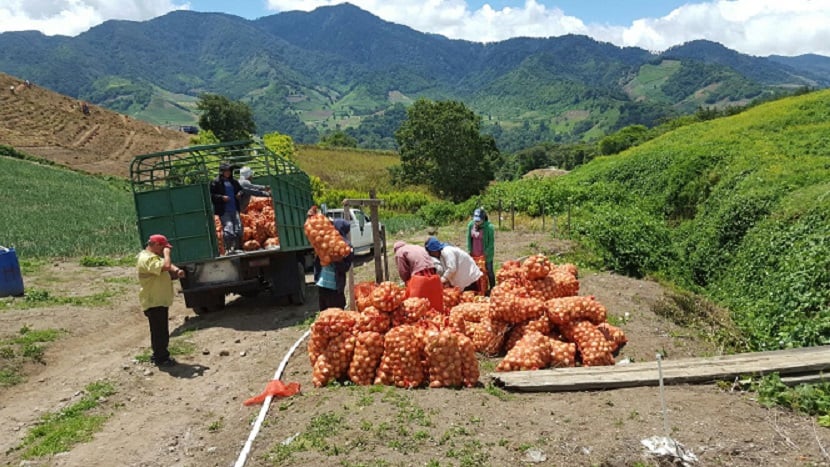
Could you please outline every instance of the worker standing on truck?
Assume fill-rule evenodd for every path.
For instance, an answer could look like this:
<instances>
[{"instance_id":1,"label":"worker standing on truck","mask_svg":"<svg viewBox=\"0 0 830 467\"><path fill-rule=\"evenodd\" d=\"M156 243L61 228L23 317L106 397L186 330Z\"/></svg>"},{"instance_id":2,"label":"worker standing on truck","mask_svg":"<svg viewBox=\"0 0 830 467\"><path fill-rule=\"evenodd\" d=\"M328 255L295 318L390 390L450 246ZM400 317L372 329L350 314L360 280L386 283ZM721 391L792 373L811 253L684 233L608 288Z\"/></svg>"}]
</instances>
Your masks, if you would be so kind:
<instances>
[{"instance_id":1,"label":"worker standing on truck","mask_svg":"<svg viewBox=\"0 0 830 467\"><path fill-rule=\"evenodd\" d=\"M230 254L241 250L242 226L239 214L239 204L242 194L242 188L239 182L233 177L231 164L222 162L219 168L219 174L210 184L209 189L214 210L214 214L218 216L222 225L223 237L226 254Z\"/></svg>"},{"instance_id":2,"label":"worker standing on truck","mask_svg":"<svg viewBox=\"0 0 830 467\"><path fill-rule=\"evenodd\" d=\"M185 271L172 264L170 254L172 246L164 235L154 234L149 237L145 248L137 256L137 269L140 286L139 297L140 305L149 322L152 352L151 362L158 366L171 366L176 363L170 356L168 349L169 340L168 317L168 312L173 300L173 279L184 277Z\"/></svg>"},{"instance_id":3,"label":"worker standing on truck","mask_svg":"<svg viewBox=\"0 0 830 467\"><path fill-rule=\"evenodd\" d=\"M270 187L254 184L249 180L253 175L253 170L249 167L245 166L240 169L240 174L239 183L242 188L242 195L240 199L240 212L245 213L252 196L271 197Z\"/></svg>"},{"instance_id":4,"label":"worker standing on truck","mask_svg":"<svg viewBox=\"0 0 830 467\"><path fill-rule=\"evenodd\" d=\"M336 308L345 309L346 305L345 289L346 283L346 273L350 270L354 255L353 250L344 258L338 261L332 261L328 266L322 266L318 257L315 257L314 264L314 281L318 288L319 302L320 311L330 308ZM350 223L343 219L335 219L333 222L335 228L346 242L352 247L349 241Z\"/></svg>"}]
</instances>

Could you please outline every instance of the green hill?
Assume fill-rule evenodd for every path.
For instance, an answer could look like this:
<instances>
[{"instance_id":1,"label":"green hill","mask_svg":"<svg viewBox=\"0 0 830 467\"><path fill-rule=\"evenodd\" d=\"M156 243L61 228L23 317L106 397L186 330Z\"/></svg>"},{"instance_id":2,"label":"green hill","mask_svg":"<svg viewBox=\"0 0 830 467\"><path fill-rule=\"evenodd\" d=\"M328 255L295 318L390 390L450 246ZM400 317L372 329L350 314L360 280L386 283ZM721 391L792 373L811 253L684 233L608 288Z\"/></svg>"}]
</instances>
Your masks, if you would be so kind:
<instances>
[{"instance_id":1,"label":"green hill","mask_svg":"<svg viewBox=\"0 0 830 467\"><path fill-rule=\"evenodd\" d=\"M572 212L575 233L598 252L606 266L624 274L662 276L682 286L704 293L729 309L744 332L749 348L764 349L830 343L830 203L830 91L822 91L764 104L737 115L683 127L616 156L601 157L561 178L503 183L488 190L487 203L511 201L536 214L544 204L548 212Z\"/></svg>"},{"instance_id":2,"label":"green hill","mask_svg":"<svg viewBox=\"0 0 830 467\"><path fill-rule=\"evenodd\" d=\"M14 247L21 259L37 257L65 257L123 255L138 251L140 244L135 224L136 220L132 196L126 181L97 177L34 161L14 158L25 156L0 145L0 199L4 199L3 208L0 212L0 245Z\"/></svg>"}]
</instances>

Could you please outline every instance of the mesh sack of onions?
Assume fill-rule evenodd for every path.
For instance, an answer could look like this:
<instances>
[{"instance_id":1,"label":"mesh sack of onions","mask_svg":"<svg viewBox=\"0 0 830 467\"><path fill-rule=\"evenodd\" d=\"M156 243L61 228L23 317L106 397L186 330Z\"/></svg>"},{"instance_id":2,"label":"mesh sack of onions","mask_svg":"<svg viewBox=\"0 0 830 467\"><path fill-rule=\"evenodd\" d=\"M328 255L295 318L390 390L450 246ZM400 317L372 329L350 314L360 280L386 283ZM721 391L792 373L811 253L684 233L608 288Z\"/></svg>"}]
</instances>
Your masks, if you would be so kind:
<instances>
[{"instance_id":1,"label":"mesh sack of onions","mask_svg":"<svg viewBox=\"0 0 830 467\"><path fill-rule=\"evenodd\" d=\"M384 351L384 336L381 332L367 331L357 333L355 341L354 352L349 368L348 375L350 380L358 385L370 385L374 383L375 375Z\"/></svg>"},{"instance_id":2,"label":"mesh sack of onions","mask_svg":"<svg viewBox=\"0 0 830 467\"><path fill-rule=\"evenodd\" d=\"M462 293L460 289L456 287L448 287L443 289L443 296L444 310L449 310L460 303Z\"/></svg>"},{"instance_id":3,"label":"mesh sack of onions","mask_svg":"<svg viewBox=\"0 0 830 467\"><path fill-rule=\"evenodd\" d=\"M253 239L245 242L244 242L242 247L244 251L252 251L256 250L261 249L261 245L257 240Z\"/></svg>"},{"instance_id":4,"label":"mesh sack of onions","mask_svg":"<svg viewBox=\"0 0 830 467\"><path fill-rule=\"evenodd\" d=\"M378 332L382 334L386 333L391 328L391 319L389 314L381 312L375 308L370 306L359 312L354 329L355 332L360 332L369 331Z\"/></svg>"},{"instance_id":5,"label":"mesh sack of onions","mask_svg":"<svg viewBox=\"0 0 830 467\"><path fill-rule=\"evenodd\" d=\"M225 250L223 236L223 227L219 216L214 216L214 223L215 227L216 237L218 241L218 250L220 255L225 255Z\"/></svg>"},{"instance_id":6,"label":"mesh sack of onions","mask_svg":"<svg viewBox=\"0 0 830 467\"><path fill-rule=\"evenodd\" d=\"M485 302L480 303L461 303L452 308L449 315L450 322L454 324L461 321L479 322L489 316L489 311L490 305Z\"/></svg>"},{"instance_id":7,"label":"mesh sack of onions","mask_svg":"<svg viewBox=\"0 0 830 467\"><path fill-rule=\"evenodd\" d=\"M577 321L564 326L561 329L564 336L570 341L576 344L583 366L597 366L614 365L613 348L613 344L607 340L601 331L592 323L588 321Z\"/></svg>"},{"instance_id":8,"label":"mesh sack of onions","mask_svg":"<svg viewBox=\"0 0 830 467\"><path fill-rule=\"evenodd\" d=\"M552 274L539 279L533 280L527 282L528 286L528 291L532 297L545 301L550 299L559 297L557 287L557 282Z\"/></svg>"},{"instance_id":9,"label":"mesh sack of onions","mask_svg":"<svg viewBox=\"0 0 830 467\"><path fill-rule=\"evenodd\" d=\"M316 207L312 207L304 224L304 232L320 261L321 265L325 266L334 261L337 261L349 255L351 248L342 237L336 229L332 221L324 215L318 212Z\"/></svg>"},{"instance_id":10,"label":"mesh sack of onions","mask_svg":"<svg viewBox=\"0 0 830 467\"><path fill-rule=\"evenodd\" d=\"M426 376L423 364L423 345L422 330L411 324L392 328L385 336L384 345L384 352L375 379L374 384L394 385L398 387L409 388L420 387L425 381Z\"/></svg>"},{"instance_id":11,"label":"mesh sack of onions","mask_svg":"<svg viewBox=\"0 0 830 467\"><path fill-rule=\"evenodd\" d=\"M387 281L380 284L372 290L371 294L372 300L372 305L380 311L389 313L400 307L405 297L406 293L405 289L390 281Z\"/></svg>"},{"instance_id":12,"label":"mesh sack of onions","mask_svg":"<svg viewBox=\"0 0 830 467\"><path fill-rule=\"evenodd\" d=\"M546 368L550 365L551 357L550 339L546 336L539 332L533 331L525 334L506 355L502 361L497 365L496 370L500 372L526 370L534 370Z\"/></svg>"},{"instance_id":13,"label":"mesh sack of onions","mask_svg":"<svg viewBox=\"0 0 830 467\"><path fill-rule=\"evenodd\" d=\"M577 266L571 263L565 263L554 266L554 271L563 272L571 275L575 278L578 278L578 270Z\"/></svg>"},{"instance_id":14,"label":"mesh sack of onions","mask_svg":"<svg viewBox=\"0 0 830 467\"><path fill-rule=\"evenodd\" d=\"M549 336L552 330L552 326L548 317L547 314L543 314L540 318L516 325L508 332L505 343L505 350L509 351L526 333L535 331L547 336Z\"/></svg>"},{"instance_id":15,"label":"mesh sack of onions","mask_svg":"<svg viewBox=\"0 0 830 467\"><path fill-rule=\"evenodd\" d=\"M462 356L459 341L459 334L448 330L437 332L427 332L424 338L424 351L429 380L429 386L433 388L448 387L461 387L464 381L462 369Z\"/></svg>"},{"instance_id":16,"label":"mesh sack of onions","mask_svg":"<svg viewBox=\"0 0 830 467\"><path fill-rule=\"evenodd\" d=\"M465 322L465 333L472 341L476 351L488 356L495 356L501 354L506 336L509 326L507 322L492 319L488 316L483 319L479 322Z\"/></svg>"},{"instance_id":17,"label":"mesh sack of onions","mask_svg":"<svg viewBox=\"0 0 830 467\"><path fill-rule=\"evenodd\" d=\"M549 342L551 353L550 367L571 367L575 366L576 360L576 352L577 348L576 344L559 340L549 336Z\"/></svg>"},{"instance_id":18,"label":"mesh sack of onions","mask_svg":"<svg viewBox=\"0 0 830 467\"><path fill-rule=\"evenodd\" d=\"M542 254L537 254L529 256L521 265L525 272L525 277L529 280L534 280L541 279L549 275L552 265L548 258Z\"/></svg>"},{"instance_id":19,"label":"mesh sack of onions","mask_svg":"<svg viewBox=\"0 0 830 467\"><path fill-rule=\"evenodd\" d=\"M425 317L432 308L428 299L419 297L411 297L404 300L399 307L392 312L392 325L393 327L405 324L415 324Z\"/></svg>"},{"instance_id":20,"label":"mesh sack of onions","mask_svg":"<svg viewBox=\"0 0 830 467\"><path fill-rule=\"evenodd\" d=\"M468 290L469 291L463 291L460 298L460 302L458 303L467 303L474 302L476 301L476 297L481 297L481 295L476 294L476 292Z\"/></svg>"},{"instance_id":21,"label":"mesh sack of onions","mask_svg":"<svg viewBox=\"0 0 830 467\"><path fill-rule=\"evenodd\" d=\"M517 324L538 318L547 312L547 307L544 301L534 298L527 298L528 292L523 289L511 289L508 283L498 284L491 292L490 305L490 316L495 320L503 321L514 324Z\"/></svg>"},{"instance_id":22,"label":"mesh sack of onions","mask_svg":"<svg viewBox=\"0 0 830 467\"><path fill-rule=\"evenodd\" d=\"M510 279L526 279L525 272L522 266L522 264L517 261L510 260L504 262L501 268L496 273L496 282L499 284Z\"/></svg>"},{"instance_id":23,"label":"mesh sack of onions","mask_svg":"<svg viewBox=\"0 0 830 467\"><path fill-rule=\"evenodd\" d=\"M599 330L611 344L612 352L616 352L629 341L628 340L623 330L604 321L597 326Z\"/></svg>"},{"instance_id":24,"label":"mesh sack of onions","mask_svg":"<svg viewBox=\"0 0 830 467\"><path fill-rule=\"evenodd\" d=\"M546 302L549 316L553 324L560 327L576 321L587 320L594 324L598 324L606 321L607 315L606 308L592 296L574 296L551 299Z\"/></svg>"},{"instance_id":25,"label":"mesh sack of onions","mask_svg":"<svg viewBox=\"0 0 830 467\"><path fill-rule=\"evenodd\" d=\"M315 387L321 387L326 385L335 380L345 379L348 375L348 371L353 357L355 342L354 336L350 333L342 333L329 340L322 352L316 359L313 366L312 377L312 382Z\"/></svg>"},{"instance_id":26,"label":"mesh sack of onions","mask_svg":"<svg viewBox=\"0 0 830 467\"><path fill-rule=\"evenodd\" d=\"M434 309L429 309L417 324L419 326L426 330L441 331L448 329L454 330L457 332L463 332L451 325L450 321L448 316Z\"/></svg>"},{"instance_id":27,"label":"mesh sack of onions","mask_svg":"<svg viewBox=\"0 0 830 467\"><path fill-rule=\"evenodd\" d=\"M568 272L560 270L554 270L549 277L552 277L555 282L554 296L549 298L556 298L576 296L579 292L579 281L575 276Z\"/></svg>"},{"instance_id":28,"label":"mesh sack of onions","mask_svg":"<svg viewBox=\"0 0 830 467\"><path fill-rule=\"evenodd\" d=\"M311 364L314 365L317 358L324 350L328 346L328 342L339 335L351 333L359 317L357 312L333 308L329 308L321 312L311 327L311 331L308 346L308 352Z\"/></svg>"},{"instance_id":29,"label":"mesh sack of onions","mask_svg":"<svg viewBox=\"0 0 830 467\"><path fill-rule=\"evenodd\" d=\"M476 357L475 347L471 339L461 333L458 338L461 357L461 365L463 381L464 386L469 387L475 387L478 383L480 376L480 371L478 361Z\"/></svg>"}]
</instances>

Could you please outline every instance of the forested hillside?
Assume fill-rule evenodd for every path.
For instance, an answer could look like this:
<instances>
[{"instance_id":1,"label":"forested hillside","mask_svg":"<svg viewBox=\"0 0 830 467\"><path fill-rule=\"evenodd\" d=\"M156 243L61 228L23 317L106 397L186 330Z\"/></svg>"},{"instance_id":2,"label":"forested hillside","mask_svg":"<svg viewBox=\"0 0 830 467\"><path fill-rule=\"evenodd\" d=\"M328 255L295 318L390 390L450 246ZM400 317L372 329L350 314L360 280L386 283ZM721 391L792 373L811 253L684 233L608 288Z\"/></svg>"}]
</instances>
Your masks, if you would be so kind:
<instances>
[{"instance_id":1,"label":"forested hillside","mask_svg":"<svg viewBox=\"0 0 830 467\"><path fill-rule=\"evenodd\" d=\"M830 242L827 235L830 222L830 91L821 91L764 104L733 116L685 126L618 155L600 157L563 177L502 183L490 189L485 199L488 206L511 202L530 213L553 212L571 220L574 234L596 249L601 265L625 274L661 276L690 289L701 291L730 309L747 337L750 348L765 349L830 343Z\"/></svg>"},{"instance_id":2,"label":"forested hillside","mask_svg":"<svg viewBox=\"0 0 830 467\"><path fill-rule=\"evenodd\" d=\"M571 142L589 140L631 124L651 125L702 106L733 106L792 87L830 85L830 77L812 62L783 61L747 56L706 41L696 41L658 55L639 48L622 48L581 36L512 39L486 44L450 39L390 23L347 3L306 12L285 12L252 21L224 14L177 11L146 22L108 21L76 37L48 37L36 32L9 32L0 34L0 71L32 81L41 86L159 124L192 124L196 118L193 100L203 92L218 93L251 105L259 134L277 131L290 135L299 143L316 142L321 135L337 130L351 130L361 147L394 148L393 134L401 112L386 112L396 104L409 104L418 98L459 100L484 118L484 129L495 137L501 150L511 152L543 141Z\"/></svg>"}]
</instances>

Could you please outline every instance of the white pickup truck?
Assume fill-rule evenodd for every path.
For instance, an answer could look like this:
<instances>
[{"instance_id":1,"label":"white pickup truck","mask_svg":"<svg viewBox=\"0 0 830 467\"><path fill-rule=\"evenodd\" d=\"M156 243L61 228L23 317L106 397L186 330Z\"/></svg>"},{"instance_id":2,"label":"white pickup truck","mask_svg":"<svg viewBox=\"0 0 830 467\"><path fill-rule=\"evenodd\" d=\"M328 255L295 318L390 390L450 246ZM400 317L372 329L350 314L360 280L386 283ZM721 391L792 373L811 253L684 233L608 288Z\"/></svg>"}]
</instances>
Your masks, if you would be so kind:
<instances>
[{"instance_id":1,"label":"white pickup truck","mask_svg":"<svg viewBox=\"0 0 830 467\"><path fill-rule=\"evenodd\" d=\"M373 238L372 219L358 208L350 208L351 220L351 227L350 231L352 244L356 255L367 254L373 251L374 243ZM331 219L344 218L344 209L339 208L325 210L325 215ZM381 225L377 225L380 231Z\"/></svg>"}]
</instances>

